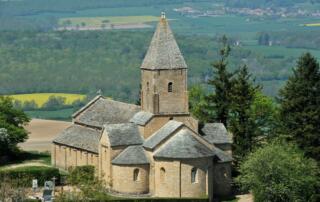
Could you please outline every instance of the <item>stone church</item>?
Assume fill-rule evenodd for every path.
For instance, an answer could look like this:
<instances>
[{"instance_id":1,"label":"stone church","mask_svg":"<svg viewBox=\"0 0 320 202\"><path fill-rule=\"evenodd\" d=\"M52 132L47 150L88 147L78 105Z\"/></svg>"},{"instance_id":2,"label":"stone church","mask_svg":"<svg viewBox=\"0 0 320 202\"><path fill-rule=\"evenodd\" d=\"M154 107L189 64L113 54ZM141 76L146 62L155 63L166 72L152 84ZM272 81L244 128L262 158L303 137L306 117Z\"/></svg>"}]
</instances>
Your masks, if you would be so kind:
<instances>
[{"instance_id":1,"label":"stone church","mask_svg":"<svg viewBox=\"0 0 320 202\"><path fill-rule=\"evenodd\" d=\"M217 195L226 195L230 192L231 182L231 145L232 141L224 125L220 123L208 123L200 127L198 121L189 114L187 83L187 66L176 42L167 20L163 14L158 24L149 48L140 68L141 74L141 106L124 103L98 96L73 115L73 124L62 132L53 140L52 153L52 164L57 167L66 170L70 167L85 165L92 165L96 167L97 176L105 181L108 190L118 193L132 195L147 194L153 197L199 197Z\"/></svg>"}]
</instances>

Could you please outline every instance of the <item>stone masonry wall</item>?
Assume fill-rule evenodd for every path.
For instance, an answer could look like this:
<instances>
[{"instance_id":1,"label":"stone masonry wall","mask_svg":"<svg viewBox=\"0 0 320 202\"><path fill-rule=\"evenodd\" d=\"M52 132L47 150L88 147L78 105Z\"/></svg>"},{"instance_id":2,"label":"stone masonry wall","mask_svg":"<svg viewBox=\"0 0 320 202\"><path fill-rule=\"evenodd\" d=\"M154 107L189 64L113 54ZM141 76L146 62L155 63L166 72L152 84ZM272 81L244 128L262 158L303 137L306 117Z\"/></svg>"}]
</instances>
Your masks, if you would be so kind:
<instances>
[{"instance_id":1,"label":"stone masonry wall","mask_svg":"<svg viewBox=\"0 0 320 202\"><path fill-rule=\"evenodd\" d=\"M137 194L144 193L148 193L149 191L149 165L133 165L135 166L127 165L112 165L113 181L113 183L112 190L123 193L133 193ZM138 168L139 172L138 177L136 181L134 179L134 170Z\"/></svg>"},{"instance_id":2,"label":"stone masonry wall","mask_svg":"<svg viewBox=\"0 0 320 202\"><path fill-rule=\"evenodd\" d=\"M182 197L186 198L191 197L201 197L205 196L209 194L208 180L212 179L212 166L210 158L204 158L200 159L186 160L181 161L169 160L155 160L154 169L155 174L154 177L154 195L157 197ZM192 168L197 168L196 182L194 183L191 182L191 172Z\"/></svg>"},{"instance_id":3,"label":"stone masonry wall","mask_svg":"<svg viewBox=\"0 0 320 202\"><path fill-rule=\"evenodd\" d=\"M96 169L98 169L98 155L94 153L74 148L62 145L54 144L52 146L52 165L53 165L64 170L68 170L69 167L73 167L85 165L91 165L95 166Z\"/></svg>"},{"instance_id":4,"label":"stone masonry wall","mask_svg":"<svg viewBox=\"0 0 320 202\"><path fill-rule=\"evenodd\" d=\"M155 71L143 70L141 72L141 83L142 105L142 109L156 114L161 113L167 114L180 113L188 113L188 103L187 82L186 80L187 70L159 70ZM172 85L172 92L168 92L168 85L171 81Z\"/></svg>"}]
</instances>

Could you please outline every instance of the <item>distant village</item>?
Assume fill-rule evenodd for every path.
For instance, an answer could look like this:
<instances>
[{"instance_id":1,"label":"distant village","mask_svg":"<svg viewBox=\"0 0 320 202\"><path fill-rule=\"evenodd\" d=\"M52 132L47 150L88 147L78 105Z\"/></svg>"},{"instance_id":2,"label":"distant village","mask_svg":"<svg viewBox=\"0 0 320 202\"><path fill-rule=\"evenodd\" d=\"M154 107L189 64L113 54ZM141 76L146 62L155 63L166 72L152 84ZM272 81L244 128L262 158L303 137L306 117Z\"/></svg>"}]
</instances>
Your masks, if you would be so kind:
<instances>
[{"instance_id":1,"label":"distant village","mask_svg":"<svg viewBox=\"0 0 320 202\"><path fill-rule=\"evenodd\" d=\"M212 10L203 10L190 7L183 7L172 9L176 12L180 13L180 14L185 16L194 18L201 17L210 17L223 15L228 14L234 14L246 16L267 17L285 17L283 18L290 17L320 17L320 12L319 10L313 11L308 10L299 8L283 8L285 7L273 8L268 7L266 8L237 8L225 7L221 5L215 7L214 6Z\"/></svg>"}]
</instances>

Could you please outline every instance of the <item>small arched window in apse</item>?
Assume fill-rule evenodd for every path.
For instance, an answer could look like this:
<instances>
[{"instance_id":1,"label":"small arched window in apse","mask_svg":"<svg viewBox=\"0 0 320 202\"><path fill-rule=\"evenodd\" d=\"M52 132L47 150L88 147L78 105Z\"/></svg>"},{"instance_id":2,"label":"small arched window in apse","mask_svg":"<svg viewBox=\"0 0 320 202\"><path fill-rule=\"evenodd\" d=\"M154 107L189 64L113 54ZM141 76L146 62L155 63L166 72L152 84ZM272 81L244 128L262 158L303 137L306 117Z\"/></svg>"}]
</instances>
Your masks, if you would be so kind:
<instances>
[{"instance_id":1,"label":"small arched window in apse","mask_svg":"<svg viewBox=\"0 0 320 202\"><path fill-rule=\"evenodd\" d=\"M197 183L198 181L197 177L199 177L197 175L198 169L194 167L194 168L191 169L191 183Z\"/></svg>"},{"instance_id":2,"label":"small arched window in apse","mask_svg":"<svg viewBox=\"0 0 320 202\"><path fill-rule=\"evenodd\" d=\"M173 92L173 84L174 83L170 82L168 84L168 92Z\"/></svg>"},{"instance_id":3,"label":"small arched window in apse","mask_svg":"<svg viewBox=\"0 0 320 202\"><path fill-rule=\"evenodd\" d=\"M165 181L165 172L166 172L164 168L162 167L160 170L160 181L163 182Z\"/></svg>"},{"instance_id":4,"label":"small arched window in apse","mask_svg":"<svg viewBox=\"0 0 320 202\"><path fill-rule=\"evenodd\" d=\"M133 175L133 179L134 181L138 181L139 179L139 169L135 168L137 169L134 169Z\"/></svg>"}]
</instances>

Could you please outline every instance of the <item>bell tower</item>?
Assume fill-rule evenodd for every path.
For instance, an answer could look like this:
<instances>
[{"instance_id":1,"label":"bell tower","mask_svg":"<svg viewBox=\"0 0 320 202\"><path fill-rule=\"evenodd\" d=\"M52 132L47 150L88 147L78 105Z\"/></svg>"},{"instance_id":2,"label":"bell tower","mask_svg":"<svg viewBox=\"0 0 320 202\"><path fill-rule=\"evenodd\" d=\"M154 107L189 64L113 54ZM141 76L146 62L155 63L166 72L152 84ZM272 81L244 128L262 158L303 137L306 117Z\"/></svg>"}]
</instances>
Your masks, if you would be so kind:
<instances>
[{"instance_id":1,"label":"bell tower","mask_svg":"<svg viewBox=\"0 0 320 202\"><path fill-rule=\"evenodd\" d=\"M189 114L188 107L187 76L187 66L170 28L164 12L162 12L161 17L146 55L141 66L141 102L142 110L150 112L156 115L166 115L185 114Z\"/></svg>"}]
</instances>

